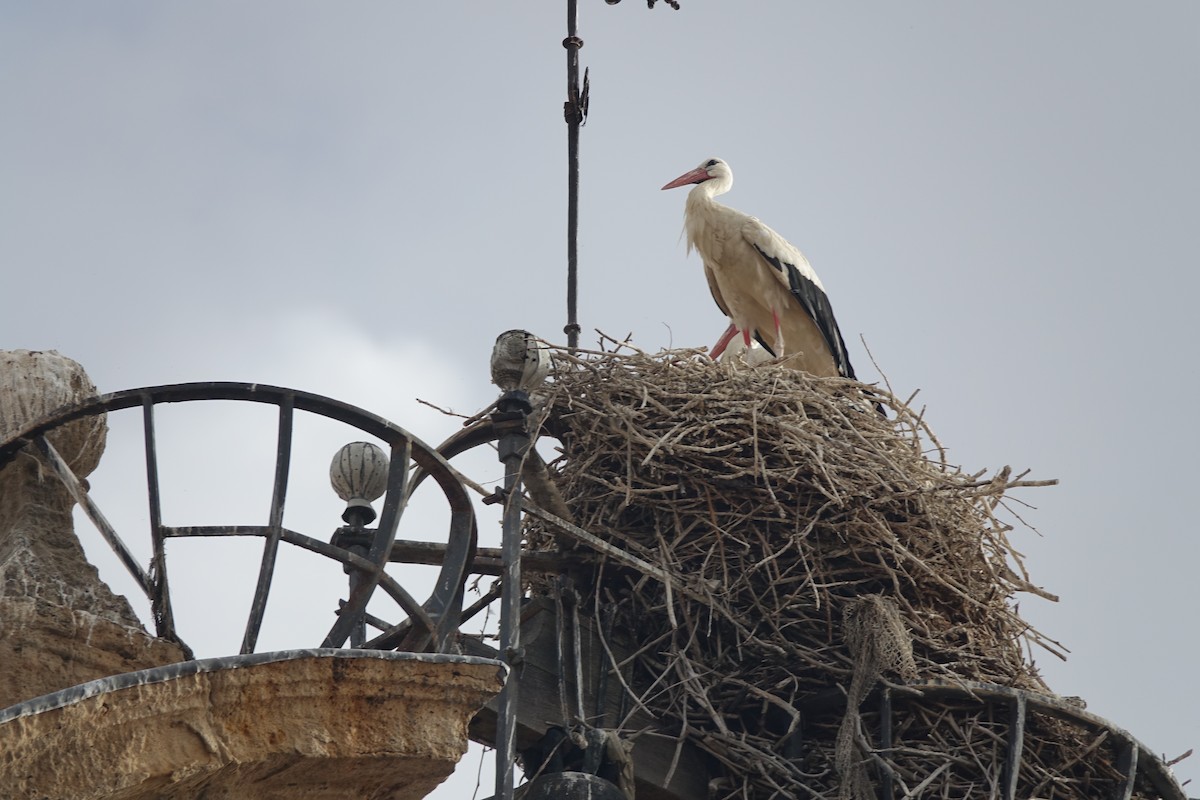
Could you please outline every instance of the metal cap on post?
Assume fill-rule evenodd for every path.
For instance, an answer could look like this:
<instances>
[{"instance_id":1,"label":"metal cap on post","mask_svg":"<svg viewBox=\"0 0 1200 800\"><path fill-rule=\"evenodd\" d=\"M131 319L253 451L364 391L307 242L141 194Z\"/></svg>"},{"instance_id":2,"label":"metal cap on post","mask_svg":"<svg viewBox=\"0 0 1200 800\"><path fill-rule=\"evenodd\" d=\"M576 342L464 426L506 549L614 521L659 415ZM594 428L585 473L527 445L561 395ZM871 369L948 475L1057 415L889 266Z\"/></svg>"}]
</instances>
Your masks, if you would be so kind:
<instances>
[{"instance_id":1,"label":"metal cap on post","mask_svg":"<svg viewBox=\"0 0 1200 800\"><path fill-rule=\"evenodd\" d=\"M491 360L491 374L494 383L503 390L491 418L498 440L499 457L505 468L503 496L505 500L502 527L502 555L503 567L500 621L500 645L502 656L511 668L520 660L519 620L522 595L521 566L521 536L520 473L522 461L532 441L526 420L532 411L529 393L544 382L550 367L549 352L533 335L523 330L510 330L497 337ZM497 737L496 798L509 800L513 797L516 725L517 685L515 680L508 680L499 698Z\"/></svg>"}]
</instances>

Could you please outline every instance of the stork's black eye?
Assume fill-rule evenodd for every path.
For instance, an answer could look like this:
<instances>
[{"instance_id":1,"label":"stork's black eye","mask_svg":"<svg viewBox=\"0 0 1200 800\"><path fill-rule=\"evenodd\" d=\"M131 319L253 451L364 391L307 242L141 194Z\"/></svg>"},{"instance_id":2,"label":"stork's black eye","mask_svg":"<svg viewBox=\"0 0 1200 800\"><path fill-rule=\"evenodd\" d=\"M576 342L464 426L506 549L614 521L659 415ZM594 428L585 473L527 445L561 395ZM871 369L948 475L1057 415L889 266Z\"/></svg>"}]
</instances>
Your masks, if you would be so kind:
<instances>
[{"instance_id":1,"label":"stork's black eye","mask_svg":"<svg viewBox=\"0 0 1200 800\"><path fill-rule=\"evenodd\" d=\"M712 159L707 162L705 166L706 168L710 168L715 166L720 162L716 159Z\"/></svg>"}]
</instances>

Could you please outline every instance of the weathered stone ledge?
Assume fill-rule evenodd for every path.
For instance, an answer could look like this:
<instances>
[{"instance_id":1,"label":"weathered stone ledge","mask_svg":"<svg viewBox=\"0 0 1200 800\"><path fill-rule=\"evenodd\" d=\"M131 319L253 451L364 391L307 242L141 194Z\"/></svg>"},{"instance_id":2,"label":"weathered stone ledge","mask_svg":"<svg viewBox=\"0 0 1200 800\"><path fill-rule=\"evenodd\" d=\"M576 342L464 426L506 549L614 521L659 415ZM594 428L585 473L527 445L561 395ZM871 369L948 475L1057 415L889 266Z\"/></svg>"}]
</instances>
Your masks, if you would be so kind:
<instances>
[{"instance_id":1,"label":"weathered stone ledge","mask_svg":"<svg viewBox=\"0 0 1200 800\"><path fill-rule=\"evenodd\" d=\"M470 657L357 650L311 649L183 662L98 680L18 704L0 712L0 784L23 798L214 798L420 798L451 774L467 745L467 724L474 712L501 688L507 670L499 661Z\"/></svg>"}]
</instances>

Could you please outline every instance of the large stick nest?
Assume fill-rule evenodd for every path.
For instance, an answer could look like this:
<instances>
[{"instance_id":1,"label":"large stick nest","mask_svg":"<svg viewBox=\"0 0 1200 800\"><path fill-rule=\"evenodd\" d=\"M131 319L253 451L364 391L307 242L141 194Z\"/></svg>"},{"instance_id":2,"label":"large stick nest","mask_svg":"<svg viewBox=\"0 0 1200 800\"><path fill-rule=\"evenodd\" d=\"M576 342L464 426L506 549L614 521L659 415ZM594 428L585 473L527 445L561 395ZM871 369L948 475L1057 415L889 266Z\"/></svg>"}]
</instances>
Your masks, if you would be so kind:
<instances>
[{"instance_id":1,"label":"large stick nest","mask_svg":"<svg viewBox=\"0 0 1200 800\"><path fill-rule=\"evenodd\" d=\"M631 632L635 657L623 668L633 704L679 724L689 738L723 763L727 777L718 797L871 797L867 752L857 706L881 678L924 682L965 679L1047 692L1024 650L1030 645L1056 648L1017 614L1012 601L1018 592L1045 593L1033 587L997 513L1010 489L1053 482L1026 480L1005 468L993 474L967 473L950 464L922 417L887 391L868 396L857 381L819 378L769 364L750 367L711 363L695 350L658 354L558 354L542 417L561 437L563 453L550 471L576 524L673 577L667 581L608 557L595 560L577 576L585 610L616 609L616 630ZM923 709L905 724L924 750L892 753L889 764L906 787L922 783L946 758L970 765L1003 758L989 709L947 716ZM1049 732L1041 745L1026 744L1020 796L1057 780L1058 749L1092 744L1059 725L1042 725ZM1088 797L1115 777L1104 757L1076 758L1070 780ZM926 796L959 796L979 775L951 764L925 785ZM548 525L529 517L525 536L533 549L575 548ZM843 710L824 718L800 711L833 694ZM876 399L889 411L886 419L874 409Z\"/></svg>"}]
</instances>

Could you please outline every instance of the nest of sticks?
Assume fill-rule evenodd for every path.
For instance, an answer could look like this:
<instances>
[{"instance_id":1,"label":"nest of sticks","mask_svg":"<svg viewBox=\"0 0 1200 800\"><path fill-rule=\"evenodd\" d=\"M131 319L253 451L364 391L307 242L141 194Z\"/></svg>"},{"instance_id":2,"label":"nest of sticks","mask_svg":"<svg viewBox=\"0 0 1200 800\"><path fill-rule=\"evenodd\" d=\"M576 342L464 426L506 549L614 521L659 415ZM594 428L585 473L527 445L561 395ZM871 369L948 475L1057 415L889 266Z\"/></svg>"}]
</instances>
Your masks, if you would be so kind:
<instances>
[{"instance_id":1,"label":"nest of sticks","mask_svg":"<svg viewBox=\"0 0 1200 800\"><path fill-rule=\"evenodd\" d=\"M618 665L632 704L668 721L723 766L711 793L714 798L867 798L885 772L903 793L919 785L925 797L985 796L1002 771L1004 717L989 706L908 702L892 748L883 753L870 738L875 705L862 701L880 684L978 681L1048 693L1027 653L1029 647L1060 648L1019 617L1013 599L1021 591L1055 599L1032 584L999 514L1010 490L1054 483L1028 480L1006 468L992 474L964 472L950 463L922 416L892 394L845 379L816 378L775 365L712 363L696 349L650 354L631 352L558 353L540 417L562 442L562 455L548 466L573 522L633 558L617 559L567 539L553 526L527 516L526 541L531 549L572 550L585 560L575 579L584 611L616 613L613 629L629 633L633 657ZM1067 724L1030 717L1023 751L1018 797L1095 797L1113 787L1115 754Z\"/></svg>"}]
</instances>

